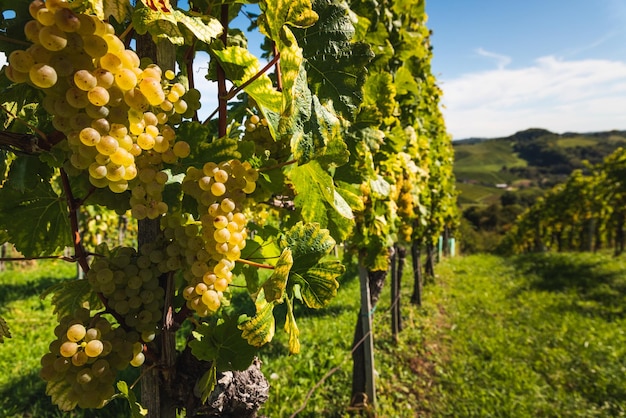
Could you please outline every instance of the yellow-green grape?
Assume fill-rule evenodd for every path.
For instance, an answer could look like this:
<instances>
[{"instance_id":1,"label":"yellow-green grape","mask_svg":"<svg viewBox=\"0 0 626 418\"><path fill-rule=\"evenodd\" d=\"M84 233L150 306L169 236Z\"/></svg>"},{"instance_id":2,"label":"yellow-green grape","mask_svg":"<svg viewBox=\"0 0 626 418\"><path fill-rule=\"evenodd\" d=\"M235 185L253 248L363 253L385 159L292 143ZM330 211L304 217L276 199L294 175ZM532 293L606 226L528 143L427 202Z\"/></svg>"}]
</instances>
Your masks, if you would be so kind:
<instances>
[{"instance_id":1,"label":"yellow-green grape","mask_svg":"<svg viewBox=\"0 0 626 418\"><path fill-rule=\"evenodd\" d=\"M137 84L137 77L135 73L130 69L126 68L121 68L115 75L115 82L122 90L127 91L133 89Z\"/></svg>"},{"instance_id":2,"label":"yellow-green grape","mask_svg":"<svg viewBox=\"0 0 626 418\"><path fill-rule=\"evenodd\" d=\"M83 38L83 48L90 56L94 58L98 58L104 56L108 51L108 46L106 42L102 37L95 35L84 35Z\"/></svg>"},{"instance_id":3,"label":"yellow-green grape","mask_svg":"<svg viewBox=\"0 0 626 418\"><path fill-rule=\"evenodd\" d=\"M60 350L60 354L64 357L70 358L76 354L78 350L78 345L76 342L68 341L67 341L62 344L61 345Z\"/></svg>"},{"instance_id":4,"label":"yellow-green grape","mask_svg":"<svg viewBox=\"0 0 626 418\"><path fill-rule=\"evenodd\" d=\"M57 74L53 67L43 63L39 63L32 66L29 71L29 76L32 83L41 88L49 88L55 85L57 81Z\"/></svg>"},{"instance_id":5,"label":"yellow-green grape","mask_svg":"<svg viewBox=\"0 0 626 418\"><path fill-rule=\"evenodd\" d=\"M96 86L88 91L88 98L89 102L95 106L102 106L106 105L109 101L110 97L109 93L106 88L100 86Z\"/></svg>"},{"instance_id":6,"label":"yellow-green grape","mask_svg":"<svg viewBox=\"0 0 626 418\"><path fill-rule=\"evenodd\" d=\"M51 51L59 51L63 49L67 46L67 36L64 31L55 26L44 26L39 32L39 41L42 46ZM54 16L51 18L54 19Z\"/></svg>"},{"instance_id":7,"label":"yellow-green grape","mask_svg":"<svg viewBox=\"0 0 626 418\"><path fill-rule=\"evenodd\" d=\"M161 104L165 99L165 94L161 86L159 79L151 77L146 77L141 80L139 84L139 88L141 92L152 106L157 106Z\"/></svg>"},{"instance_id":8,"label":"yellow-green grape","mask_svg":"<svg viewBox=\"0 0 626 418\"><path fill-rule=\"evenodd\" d=\"M31 54L26 51L22 50L15 50L9 55L8 62L14 69L23 73L28 73L30 69L35 63L35 61Z\"/></svg>"},{"instance_id":9,"label":"yellow-green grape","mask_svg":"<svg viewBox=\"0 0 626 418\"><path fill-rule=\"evenodd\" d=\"M85 337L86 333L86 328L81 324L74 324L69 327L66 333L68 340L72 342L76 342L81 340Z\"/></svg>"},{"instance_id":10,"label":"yellow-green grape","mask_svg":"<svg viewBox=\"0 0 626 418\"><path fill-rule=\"evenodd\" d=\"M90 71L82 69L75 72L73 78L74 84L80 89L84 91L88 91L97 86L97 79Z\"/></svg>"},{"instance_id":11,"label":"yellow-green grape","mask_svg":"<svg viewBox=\"0 0 626 418\"><path fill-rule=\"evenodd\" d=\"M71 10L66 8L58 9L54 15L55 25L65 32L75 32L81 27L81 23L77 15Z\"/></svg>"}]
</instances>

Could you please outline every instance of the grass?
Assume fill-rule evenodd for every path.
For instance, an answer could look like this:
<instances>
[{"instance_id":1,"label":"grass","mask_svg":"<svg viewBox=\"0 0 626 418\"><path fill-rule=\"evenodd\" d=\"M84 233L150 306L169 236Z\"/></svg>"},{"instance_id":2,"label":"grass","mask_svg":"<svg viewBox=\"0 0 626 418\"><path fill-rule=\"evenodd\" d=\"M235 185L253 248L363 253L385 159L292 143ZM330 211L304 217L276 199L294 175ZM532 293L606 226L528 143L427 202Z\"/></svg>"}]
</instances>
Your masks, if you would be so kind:
<instances>
[{"instance_id":1,"label":"grass","mask_svg":"<svg viewBox=\"0 0 626 418\"><path fill-rule=\"evenodd\" d=\"M463 257L444 261L437 266L437 279L426 285L424 304L421 309L408 305L411 284L408 270L403 282L403 330L397 343L390 336L389 292L386 287L374 314L377 384L377 414L383 417L610 417L626 415L626 261L599 254L538 254L507 259L486 255ZM283 320L278 320L275 340L262 351L263 370L271 384L270 398L260 414L273 418L288 417L300 409L299 417L353 417L360 413L349 409L352 361L349 353L358 312L359 283L354 273L345 274L338 294L329 307L318 312L296 308L296 319L300 330L302 353L288 357L286 334L282 332ZM71 417L128 416L127 407L123 402L102 411L82 411L63 415L49 402L37 374L38 360L51 337L54 321L48 301L39 299L37 295L46 285L73 277L73 266L45 264L47 268L0 273L0 310L11 326L13 337L0 348L0 417ZM274 311L282 318L284 313L280 306Z\"/></svg>"},{"instance_id":2,"label":"grass","mask_svg":"<svg viewBox=\"0 0 626 418\"><path fill-rule=\"evenodd\" d=\"M442 284L438 301L445 310L447 326L428 338L444 341L445 362L440 359L436 388L432 395L436 402L432 410L434 416L493 417L561 416L608 417L623 416L626 412L626 337L624 333L626 298L626 265L623 260L592 254L540 254L508 260L487 256L474 256L450 262L440 269Z\"/></svg>"}]
</instances>

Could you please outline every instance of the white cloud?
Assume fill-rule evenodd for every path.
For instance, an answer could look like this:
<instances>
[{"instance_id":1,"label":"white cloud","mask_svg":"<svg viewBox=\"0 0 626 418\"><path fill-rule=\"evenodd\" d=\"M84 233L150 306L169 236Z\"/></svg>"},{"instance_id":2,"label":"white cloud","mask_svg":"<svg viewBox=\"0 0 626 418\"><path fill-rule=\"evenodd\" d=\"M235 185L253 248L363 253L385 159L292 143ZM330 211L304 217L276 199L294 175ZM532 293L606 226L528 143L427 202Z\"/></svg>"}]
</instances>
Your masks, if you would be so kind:
<instances>
[{"instance_id":1,"label":"white cloud","mask_svg":"<svg viewBox=\"0 0 626 418\"><path fill-rule=\"evenodd\" d=\"M482 49L484 48L479 48L475 51L480 55L488 58L495 59L496 63L498 69L504 69L507 65L511 63L511 58L505 55L499 54Z\"/></svg>"},{"instance_id":2,"label":"white cloud","mask_svg":"<svg viewBox=\"0 0 626 418\"><path fill-rule=\"evenodd\" d=\"M516 69L507 69L502 66L493 70L465 74L454 79L442 80L444 112L448 129L454 138L507 136L517 131L533 127L545 128L555 132L575 131L584 132L626 128L626 63L606 60L586 60L568 61L551 56L537 58L531 67Z\"/></svg>"}]
</instances>

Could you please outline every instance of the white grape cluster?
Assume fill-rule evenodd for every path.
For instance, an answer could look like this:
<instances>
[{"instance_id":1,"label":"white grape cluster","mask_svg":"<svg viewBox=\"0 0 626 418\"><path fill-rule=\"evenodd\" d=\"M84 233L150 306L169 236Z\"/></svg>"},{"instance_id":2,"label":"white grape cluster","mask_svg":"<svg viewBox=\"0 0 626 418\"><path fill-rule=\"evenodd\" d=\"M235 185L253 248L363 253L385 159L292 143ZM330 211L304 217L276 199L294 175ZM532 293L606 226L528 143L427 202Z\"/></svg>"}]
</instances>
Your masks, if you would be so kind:
<instances>
[{"instance_id":1,"label":"white grape cluster","mask_svg":"<svg viewBox=\"0 0 626 418\"><path fill-rule=\"evenodd\" d=\"M95 292L102 293L107 300L107 307L123 317L125 325L139 332L143 341L148 342L153 340L162 315L161 311L163 306L165 293L159 282L159 277L166 267L164 264L158 265L164 260L164 252L156 248L156 242L143 245L138 254L132 247L118 247L113 249L108 257L101 257L95 258L86 277Z\"/></svg>"},{"instance_id":2,"label":"white grape cluster","mask_svg":"<svg viewBox=\"0 0 626 418\"><path fill-rule=\"evenodd\" d=\"M246 194L252 193L255 189L258 173L249 163L232 160L217 164L210 162L205 164L202 170L189 168L183 182L183 190L197 200L199 206L200 220L195 222L190 215L171 215L164 218L162 222L165 238L170 241L166 249L167 264L172 270L182 268L187 283L183 291L183 296L187 302L187 306L201 316L207 316L218 310L224 300L223 296L233 279L232 271L246 243L247 233L247 219L241 211Z\"/></svg>"},{"instance_id":3,"label":"white grape cluster","mask_svg":"<svg viewBox=\"0 0 626 418\"><path fill-rule=\"evenodd\" d=\"M77 405L83 408L101 408L115 394L114 385L117 371L125 369L129 364L136 367L144 363L143 345L139 342L137 333L128 333L120 327L113 329L109 321L103 317L91 317L89 309L79 308L71 315L63 317L55 330L56 340L50 344L48 353L42 357L40 375L47 382L54 401L66 409L71 409Z\"/></svg>"},{"instance_id":4,"label":"white grape cluster","mask_svg":"<svg viewBox=\"0 0 626 418\"><path fill-rule=\"evenodd\" d=\"M185 141L176 141L175 131L167 124L171 119L180 121L180 114L187 114L199 105L199 93L195 90L191 96L198 99L192 110L183 97L188 93L185 85L173 81L175 77L172 71L165 71L153 64L142 67L139 57L116 36L112 26L94 16L73 12L66 0L33 0L28 8L33 19L25 25L25 35L34 44L26 50L15 50L9 56L6 76L15 83L29 82L44 91L43 107L54 116L53 125L66 135L71 152L69 161L74 169L87 170L91 184L100 188L108 187L112 191L118 193L141 186L140 191L134 194L134 215L141 219L147 217L156 218L167 210L160 197L164 181L159 182L159 187L153 187L151 175L141 177L141 170L160 171L163 163L172 163L189 155L190 147Z\"/></svg>"},{"instance_id":5,"label":"white grape cluster","mask_svg":"<svg viewBox=\"0 0 626 418\"><path fill-rule=\"evenodd\" d=\"M247 119L244 125L246 130L246 132L254 132L259 126L260 125L266 127L267 127L268 123L266 118L261 118L257 115L255 114L251 114Z\"/></svg>"}]
</instances>

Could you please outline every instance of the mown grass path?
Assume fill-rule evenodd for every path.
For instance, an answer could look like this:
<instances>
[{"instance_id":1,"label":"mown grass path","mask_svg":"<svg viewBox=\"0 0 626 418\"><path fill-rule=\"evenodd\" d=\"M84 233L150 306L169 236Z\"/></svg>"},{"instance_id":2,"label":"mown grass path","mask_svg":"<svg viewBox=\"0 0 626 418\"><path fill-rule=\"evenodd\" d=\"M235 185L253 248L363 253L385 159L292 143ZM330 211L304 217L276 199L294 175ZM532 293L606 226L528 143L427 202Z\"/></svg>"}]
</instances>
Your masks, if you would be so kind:
<instances>
[{"instance_id":1,"label":"mown grass path","mask_svg":"<svg viewBox=\"0 0 626 418\"><path fill-rule=\"evenodd\" d=\"M505 259L489 256L474 256L450 261L439 267L439 291L430 293L429 303L434 303L444 308L446 326L427 338L440 339L444 347L437 362L436 385L429 395L433 402L432 412L434 416L484 417L608 417L623 416L626 410L626 337L624 333L626 322L626 265L623 260L602 255L578 254L538 254Z\"/></svg>"}]
</instances>

